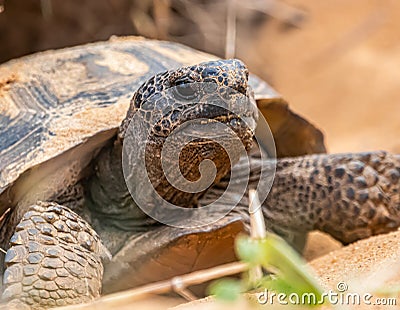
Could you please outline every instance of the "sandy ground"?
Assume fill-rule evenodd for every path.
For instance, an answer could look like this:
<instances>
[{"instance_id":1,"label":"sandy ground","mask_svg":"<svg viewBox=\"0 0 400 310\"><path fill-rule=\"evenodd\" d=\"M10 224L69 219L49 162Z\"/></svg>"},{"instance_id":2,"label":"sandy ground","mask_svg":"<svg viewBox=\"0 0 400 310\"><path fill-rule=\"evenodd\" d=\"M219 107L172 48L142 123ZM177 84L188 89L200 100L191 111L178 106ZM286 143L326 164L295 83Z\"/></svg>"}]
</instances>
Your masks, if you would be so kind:
<instances>
[{"instance_id":1,"label":"sandy ground","mask_svg":"<svg viewBox=\"0 0 400 310\"><path fill-rule=\"evenodd\" d=\"M330 253L311 262L310 264L316 272L325 287L333 289L337 291L339 283L345 283L349 292L371 293L378 297L377 291L383 290L388 291L393 287L397 287L400 280L400 244L399 240L400 236L400 231L393 233L375 236L365 240L359 241L341 249Z\"/></svg>"},{"instance_id":2,"label":"sandy ground","mask_svg":"<svg viewBox=\"0 0 400 310\"><path fill-rule=\"evenodd\" d=\"M329 152L361 151L379 149L400 152L399 132L400 98L399 84L400 78L400 1L394 0L284 0L307 13L307 17L300 28L286 28L279 20L271 19L257 32L257 39L250 42L239 36L237 43L237 56L243 59L252 70L270 82L290 103L292 108L310 120L324 131ZM334 286L340 281L346 281L350 288L358 288L364 291L376 289L380 285L400 280L399 264L396 260L400 252L399 233L379 236L339 249L340 245L316 232L307 246L306 256L310 259L332 252L315 260L311 264L328 288ZM81 43L85 40L107 39L108 34L97 20L88 18L92 11L83 9L77 11L71 10L70 17L84 15L87 21L84 31L79 31L75 28L65 30L55 43L38 44L40 36L27 33L23 39L21 24L27 24L26 28L34 30L27 20L32 12L27 9L19 24L14 15L8 21L0 14L3 35L14 29L19 36L6 52L13 52L21 44L36 44L36 49L71 45L69 32L81 35L75 42ZM109 28L111 32L126 34L138 33L124 26ZM115 12L121 12L115 1L110 1ZM45 25L39 29L54 29ZM101 9L97 16L111 16L102 14ZM366 283L371 286L363 286L359 283Z\"/></svg>"}]
</instances>

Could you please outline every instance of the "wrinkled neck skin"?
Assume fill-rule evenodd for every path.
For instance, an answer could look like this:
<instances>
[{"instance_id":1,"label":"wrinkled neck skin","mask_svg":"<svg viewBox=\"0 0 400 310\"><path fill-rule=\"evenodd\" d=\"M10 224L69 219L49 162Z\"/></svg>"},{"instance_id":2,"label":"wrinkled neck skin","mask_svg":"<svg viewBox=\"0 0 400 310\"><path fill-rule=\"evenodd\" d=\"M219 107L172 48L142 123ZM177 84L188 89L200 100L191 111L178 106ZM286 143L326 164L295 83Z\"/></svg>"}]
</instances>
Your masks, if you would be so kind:
<instances>
[{"instance_id":1,"label":"wrinkled neck skin","mask_svg":"<svg viewBox=\"0 0 400 310\"><path fill-rule=\"evenodd\" d=\"M125 182L122 167L122 143L116 139L112 144L103 148L96 159L94 166L94 171L93 175L88 182L88 189L90 201L89 207L92 213L115 226L123 230L132 230L136 228L140 229L140 226L147 226L150 222L145 214L137 206L129 192Z\"/></svg>"},{"instance_id":2,"label":"wrinkled neck skin","mask_svg":"<svg viewBox=\"0 0 400 310\"><path fill-rule=\"evenodd\" d=\"M224 149L216 143L205 139L194 141L186 145L179 155L179 171L166 171L169 175L169 180L165 176L161 162L161 152L163 147L164 139L157 137L150 137L150 139L138 145L139 149L128 149L128 161L134 163L140 160L137 156L143 151L145 155L146 169L144 176L134 165L130 166L129 181L133 186L130 191L137 191L147 199L146 204L152 206L156 203L152 200L154 190L164 199L173 204L183 207L197 207L197 201L207 189L196 193L181 191L175 188L169 181L175 182L175 177L181 174L187 181L195 181L200 178L199 165L206 159L213 161L217 170L216 176L212 183L218 182L223 177L229 173L231 168L231 161ZM137 205L128 189L123 172L122 163L123 142L117 138L112 144L103 148L96 160L94 167L94 172L88 184L90 202L89 206L92 213L111 223L122 230L138 231L155 222L146 215ZM239 155L232 151L230 155L234 165L239 159ZM246 139L247 143L245 149L251 148L251 139ZM144 180L147 176L151 183L151 189ZM173 148L174 141L170 142Z\"/></svg>"}]
</instances>

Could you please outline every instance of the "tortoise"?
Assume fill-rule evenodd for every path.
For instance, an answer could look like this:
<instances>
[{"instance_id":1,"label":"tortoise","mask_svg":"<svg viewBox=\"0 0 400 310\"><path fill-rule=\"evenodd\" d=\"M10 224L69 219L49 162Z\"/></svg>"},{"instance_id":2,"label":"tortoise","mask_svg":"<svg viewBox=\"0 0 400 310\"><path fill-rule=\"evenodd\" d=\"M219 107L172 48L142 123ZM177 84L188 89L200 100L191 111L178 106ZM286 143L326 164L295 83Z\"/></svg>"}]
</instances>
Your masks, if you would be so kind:
<instances>
[{"instance_id":1,"label":"tortoise","mask_svg":"<svg viewBox=\"0 0 400 310\"><path fill-rule=\"evenodd\" d=\"M272 131L278 159L265 159L276 164L275 178L269 193L261 207L269 229L281 234L300 249L309 231L319 229L346 243L395 229L400 225L399 202L400 157L383 151L327 155L321 131L302 117L290 110L286 101L265 82L249 73L245 65L237 59L224 60L176 43L133 37L125 37L54 51L49 51L11 61L0 66L0 178L1 246L8 251L3 258L3 301L17 301L33 308L50 307L89 301L101 295L234 260L233 241L236 235L248 229L248 192L229 213L204 226L180 227L158 223L139 209L132 197L122 171L122 158L124 143L131 120L137 115L153 117L164 103L173 108L168 115L161 116L142 145L151 146L147 160L155 173L152 180L159 181L157 192L168 200L188 209L201 206L225 189L233 169L241 171L247 165L251 175L250 185L259 181L260 150L272 141L265 138L265 128L257 128L256 134L262 143L252 143L259 110L265 116ZM199 176L199 163L207 158L213 160L218 168L214 182L207 189L197 193L187 193L167 184L160 174L157 159L163 144L175 129L189 120L203 117L215 122L222 123L231 128L244 144L250 160L244 164L237 158L232 169L225 152L206 139L192 141L191 146L180 159L182 174L194 180ZM242 115L232 115L227 109L215 109L201 101L194 109L183 105L178 109L173 101L165 100L163 90L175 87L180 97L196 94L194 82L212 83L215 92L228 87L249 99L241 108ZM133 169L133 184L141 191L147 192ZM162 98L151 107L145 103L152 95ZM237 105L236 96L226 96L228 104ZM225 208L213 208L213 214L219 215ZM243 121L246 116L252 125Z\"/></svg>"}]
</instances>

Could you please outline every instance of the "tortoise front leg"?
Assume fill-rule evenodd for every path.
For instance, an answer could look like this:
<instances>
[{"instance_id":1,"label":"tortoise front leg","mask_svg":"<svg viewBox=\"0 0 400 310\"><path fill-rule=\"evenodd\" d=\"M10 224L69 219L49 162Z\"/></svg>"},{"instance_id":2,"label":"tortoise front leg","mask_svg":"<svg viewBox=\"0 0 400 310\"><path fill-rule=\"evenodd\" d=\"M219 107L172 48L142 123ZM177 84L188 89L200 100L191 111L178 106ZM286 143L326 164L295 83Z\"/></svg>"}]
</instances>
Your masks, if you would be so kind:
<instances>
[{"instance_id":1,"label":"tortoise front leg","mask_svg":"<svg viewBox=\"0 0 400 310\"><path fill-rule=\"evenodd\" d=\"M77 214L65 207L54 203L39 203L30 207L17 226L14 234L10 240L10 246L5 257L5 270L3 278L3 286L2 301L8 301L12 303L21 302L34 308L40 309L44 307L48 307L87 302L99 296L101 291L101 284L103 273L102 258L109 256L108 252L93 229Z\"/></svg>"},{"instance_id":2,"label":"tortoise front leg","mask_svg":"<svg viewBox=\"0 0 400 310\"><path fill-rule=\"evenodd\" d=\"M345 244L380 233L384 233L397 229L400 225L400 156L382 152L368 152L370 153L325 154L283 159L278 160L276 174L272 189L265 202L263 210L267 220L275 225L295 231L307 231L318 229L328 233Z\"/></svg>"}]
</instances>

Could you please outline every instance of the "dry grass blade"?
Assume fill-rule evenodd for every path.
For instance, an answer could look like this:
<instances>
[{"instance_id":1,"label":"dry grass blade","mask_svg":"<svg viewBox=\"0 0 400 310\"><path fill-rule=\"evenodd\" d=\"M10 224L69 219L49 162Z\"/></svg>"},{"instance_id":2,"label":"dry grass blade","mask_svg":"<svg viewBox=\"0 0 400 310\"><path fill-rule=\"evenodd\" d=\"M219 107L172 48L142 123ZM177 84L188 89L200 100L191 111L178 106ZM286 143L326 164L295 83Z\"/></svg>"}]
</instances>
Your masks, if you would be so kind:
<instances>
[{"instance_id":1,"label":"dry grass blade","mask_svg":"<svg viewBox=\"0 0 400 310\"><path fill-rule=\"evenodd\" d=\"M261 207L261 204L256 190L250 188L249 193L249 211L250 217L251 233L251 237L254 238L258 239L265 238L266 236L266 230L264 218Z\"/></svg>"},{"instance_id":2,"label":"dry grass blade","mask_svg":"<svg viewBox=\"0 0 400 310\"><path fill-rule=\"evenodd\" d=\"M248 270L248 264L241 262L235 262L203 270L197 271L167 280L153 283L129 290L104 296L90 303L78 305L74 305L60 308L59 309L68 310L101 309L117 308L122 305L131 304L135 301L148 297L149 295L164 294L175 290L178 282L180 288L183 289L189 286L203 283L208 281L226 276L237 274Z\"/></svg>"},{"instance_id":3,"label":"dry grass blade","mask_svg":"<svg viewBox=\"0 0 400 310\"><path fill-rule=\"evenodd\" d=\"M170 0L153 0L153 5L154 9L153 11L156 29L157 29L158 39L160 39L164 40L168 39L168 25L170 18L171 20L170 13L170 9L171 5Z\"/></svg>"},{"instance_id":4,"label":"dry grass blade","mask_svg":"<svg viewBox=\"0 0 400 310\"><path fill-rule=\"evenodd\" d=\"M41 0L41 3L40 1L42 15L45 20L49 20L52 18L53 14L53 10L51 0Z\"/></svg>"},{"instance_id":5,"label":"dry grass blade","mask_svg":"<svg viewBox=\"0 0 400 310\"><path fill-rule=\"evenodd\" d=\"M227 18L226 35L225 56L226 59L233 58L235 55L236 33L236 10L237 6L236 5L237 1L235 0L226 0L227 2Z\"/></svg>"},{"instance_id":6,"label":"dry grass blade","mask_svg":"<svg viewBox=\"0 0 400 310\"><path fill-rule=\"evenodd\" d=\"M296 27L300 27L302 22L307 14L304 11L277 0L253 0L249 1L238 1L238 4L243 8L251 9L259 11L264 13L276 19L284 22L292 26Z\"/></svg>"},{"instance_id":7,"label":"dry grass blade","mask_svg":"<svg viewBox=\"0 0 400 310\"><path fill-rule=\"evenodd\" d=\"M257 239L261 239L266 237L266 231L264 218L261 207L261 204L256 190L250 188L249 193L249 204L250 224L251 238ZM250 282L255 283L262 278L263 274L261 266L255 266L250 271Z\"/></svg>"},{"instance_id":8,"label":"dry grass blade","mask_svg":"<svg viewBox=\"0 0 400 310\"><path fill-rule=\"evenodd\" d=\"M183 1L182 3L186 8L182 13L186 14L197 26L200 31L203 37L203 48L206 50L210 50L210 48L216 45L224 36L224 27L221 27L219 17L222 11L216 10L214 14L210 14L209 10L205 7L199 5L194 2L190 1ZM194 39L198 39L198 34L192 38Z\"/></svg>"}]
</instances>

